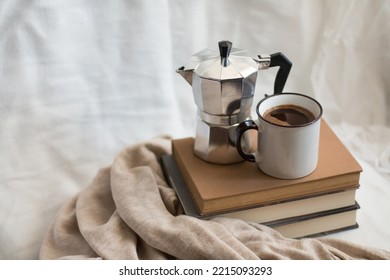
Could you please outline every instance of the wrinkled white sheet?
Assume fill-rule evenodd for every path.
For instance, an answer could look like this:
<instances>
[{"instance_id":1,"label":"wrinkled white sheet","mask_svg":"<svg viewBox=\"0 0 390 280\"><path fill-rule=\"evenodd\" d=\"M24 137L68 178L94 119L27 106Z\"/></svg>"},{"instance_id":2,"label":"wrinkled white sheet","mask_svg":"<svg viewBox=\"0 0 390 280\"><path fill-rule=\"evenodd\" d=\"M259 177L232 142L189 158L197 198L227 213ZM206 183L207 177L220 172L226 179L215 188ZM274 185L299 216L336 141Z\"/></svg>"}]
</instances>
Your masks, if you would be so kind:
<instances>
[{"instance_id":1,"label":"wrinkled white sheet","mask_svg":"<svg viewBox=\"0 0 390 280\"><path fill-rule=\"evenodd\" d=\"M178 137L194 135L195 107L189 86L174 70L186 63L190 55L206 47L217 49L218 40L231 40L236 47L250 50L254 55L282 51L294 64L285 90L305 93L318 99L323 105L325 112L324 116L363 166L362 185L358 193L358 201L362 207L358 213L359 229L336 234L339 238L390 250L390 112L390 80L388 76L390 69L390 2L385 0L311 1L195 1L163 0L159 1L123 0L110 1L42 0L3 0L0 6L0 259L36 259L43 236L61 205L91 181L100 168L111 164L116 155L124 146L162 134ZM259 72L255 102L271 91L276 69Z\"/></svg>"}]
</instances>

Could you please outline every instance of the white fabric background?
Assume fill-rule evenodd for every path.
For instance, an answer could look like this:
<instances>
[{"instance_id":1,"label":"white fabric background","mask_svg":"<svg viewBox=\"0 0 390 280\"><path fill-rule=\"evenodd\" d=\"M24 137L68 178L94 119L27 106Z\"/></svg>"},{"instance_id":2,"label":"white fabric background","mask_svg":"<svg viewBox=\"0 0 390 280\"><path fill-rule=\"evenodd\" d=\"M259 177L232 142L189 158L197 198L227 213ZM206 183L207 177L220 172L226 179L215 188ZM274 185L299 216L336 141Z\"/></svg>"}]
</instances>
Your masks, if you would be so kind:
<instances>
[{"instance_id":1,"label":"white fabric background","mask_svg":"<svg viewBox=\"0 0 390 280\"><path fill-rule=\"evenodd\" d=\"M358 193L358 200L362 207L358 215L359 229L338 234L338 237L377 247L390 249L390 127L390 21L390 2L385 0L333 1L318 0L270 1L196 1L162 0L158 1L122 0L105 1L47 0L2 0L0 4L0 259L33 259L37 257L43 235L62 204L92 180L98 169L111 163L117 153L125 146L163 134L179 137L194 135L195 106L190 87L174 70L185 64L191 55L207 47L216 49L219 40L231 40L235 47L250 50L254 55L282 51L294 64L285 90L305 93L318 99L323 105L326 119L363 166L362 186ZM259 72L254 105L265 93L271 93L276 69Z\"/></svg>"}]
</instances>

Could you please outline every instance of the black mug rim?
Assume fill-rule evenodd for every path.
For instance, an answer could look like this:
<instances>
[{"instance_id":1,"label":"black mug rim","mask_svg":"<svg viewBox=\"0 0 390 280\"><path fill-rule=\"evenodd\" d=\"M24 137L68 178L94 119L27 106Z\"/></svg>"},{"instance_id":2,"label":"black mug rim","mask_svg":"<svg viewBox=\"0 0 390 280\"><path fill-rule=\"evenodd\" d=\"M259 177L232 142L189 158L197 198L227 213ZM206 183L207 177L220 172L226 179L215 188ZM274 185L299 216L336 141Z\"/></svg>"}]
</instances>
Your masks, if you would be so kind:
<instances>
[{"instance_id":1,"label":"black mug rim","mask_svg":"<svg viewBox=\"0 0 390 280\"><path fill-rule=\"evenodd\" d=\"M264 121L272 125L285 128L290 128L305 127L310 125L316 122L321 119L323 112L323 108L321 104L315 99L307 95L299 93L289 92L285 92L281 93L269 95L268 95L259 101L256 107L256 112L259 118L260 118ZM273 123L267 120L260 114L259 109L260 105L267 100L271 98L276 96L283 95L283 94L290 95L295 95L307 98L313 101L319 106L320 112L316 118L312 121L304 124L298 125L292 125L286 126L278 124Z\"/></svg>"}]
</instances>

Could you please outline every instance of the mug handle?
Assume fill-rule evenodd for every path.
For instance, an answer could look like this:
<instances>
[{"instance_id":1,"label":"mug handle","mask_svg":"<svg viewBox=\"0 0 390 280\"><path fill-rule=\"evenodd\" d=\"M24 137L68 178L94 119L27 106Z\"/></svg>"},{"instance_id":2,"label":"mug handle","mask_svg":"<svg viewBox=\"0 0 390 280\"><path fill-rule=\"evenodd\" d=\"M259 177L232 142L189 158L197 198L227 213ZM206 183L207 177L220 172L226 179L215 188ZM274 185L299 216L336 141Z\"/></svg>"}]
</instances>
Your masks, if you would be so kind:
<instances>
[{"instance_id":1,"label":"mug handle","mask_svg":"<svg viewBox=\"0 0 390 280\"><path fill-rule=\"evenodd\" d=\"M244 135L244 132L250 129L258 130L258 126L256 124L253 120L246 120L238 125L235 131L236 148L241 157L246 160L252 162L256 162L255 157L254 155L250 153L246 153L242 148L241 143L242 136Z\"/></svg>"}]
</instances>

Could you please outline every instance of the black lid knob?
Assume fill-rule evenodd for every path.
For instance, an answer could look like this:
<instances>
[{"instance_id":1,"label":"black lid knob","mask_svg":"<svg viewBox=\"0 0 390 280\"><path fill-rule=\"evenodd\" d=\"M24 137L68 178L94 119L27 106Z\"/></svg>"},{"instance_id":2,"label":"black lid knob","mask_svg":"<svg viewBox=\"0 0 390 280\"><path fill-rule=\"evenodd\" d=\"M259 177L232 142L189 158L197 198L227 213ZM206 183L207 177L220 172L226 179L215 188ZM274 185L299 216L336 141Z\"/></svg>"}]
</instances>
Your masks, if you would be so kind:
<instances>
[{"instance_id":1,"label":"black lid knob","mask_svg":"<svg viewBox=\"0 0 390 280\"><path fill-rule=\"evenodd\" d=\"M219 49L221 58L223 58L227 59L229 57L232 46L232 42L228 41L221 41L217 44L219 44Z\"/></svg>"}]
</instances>

